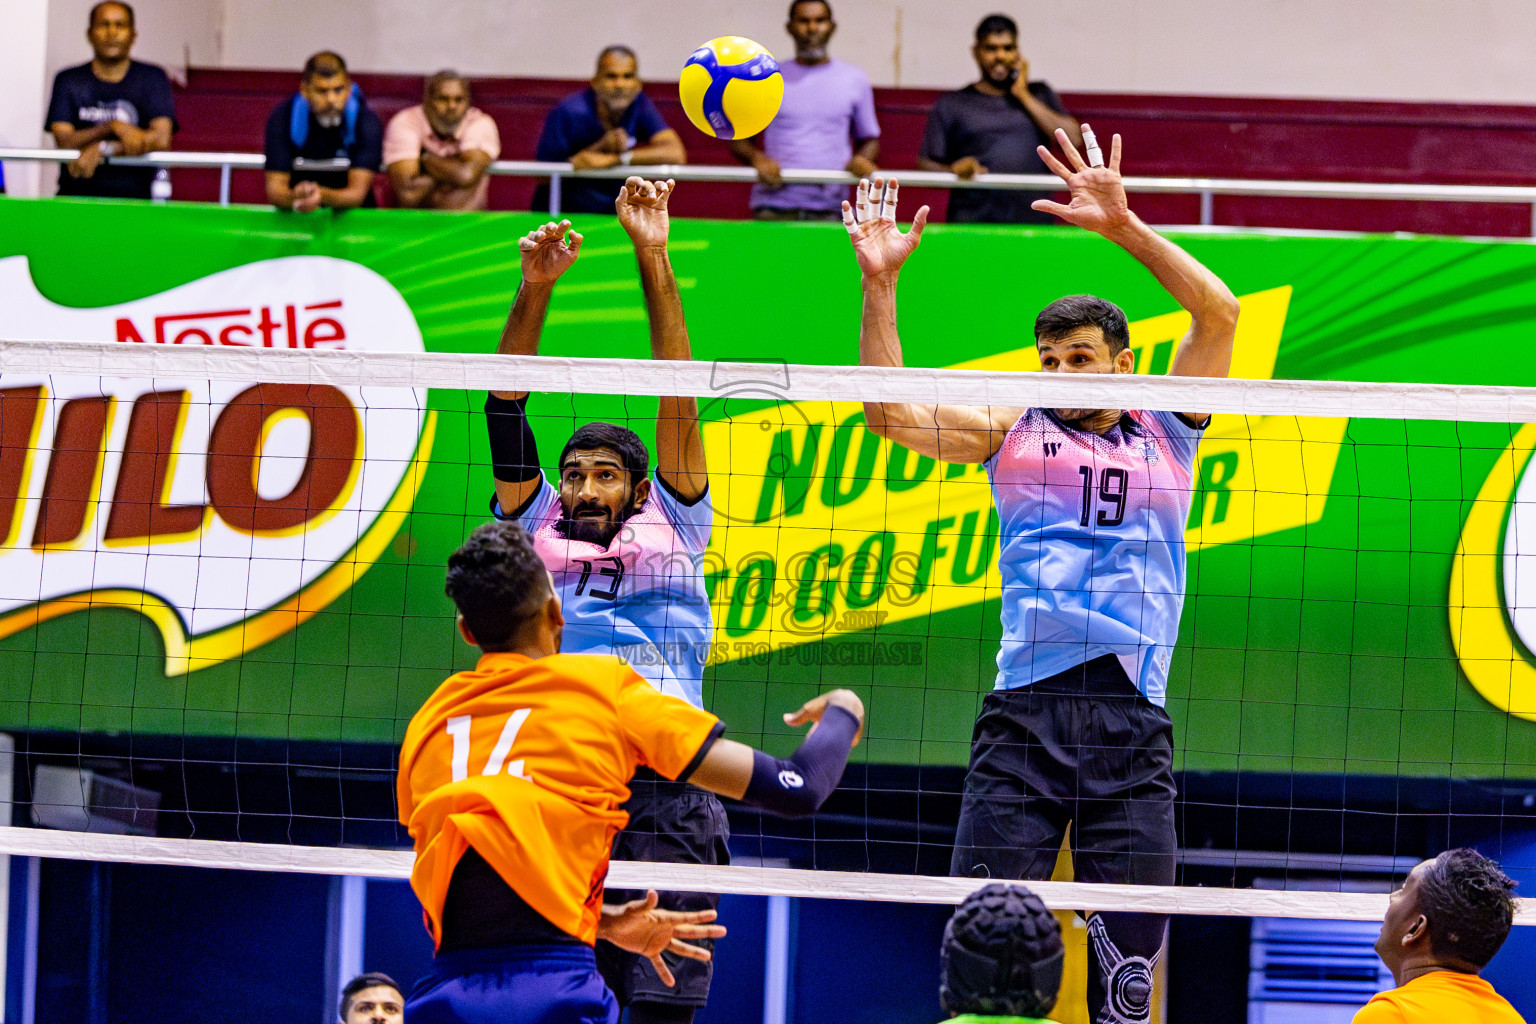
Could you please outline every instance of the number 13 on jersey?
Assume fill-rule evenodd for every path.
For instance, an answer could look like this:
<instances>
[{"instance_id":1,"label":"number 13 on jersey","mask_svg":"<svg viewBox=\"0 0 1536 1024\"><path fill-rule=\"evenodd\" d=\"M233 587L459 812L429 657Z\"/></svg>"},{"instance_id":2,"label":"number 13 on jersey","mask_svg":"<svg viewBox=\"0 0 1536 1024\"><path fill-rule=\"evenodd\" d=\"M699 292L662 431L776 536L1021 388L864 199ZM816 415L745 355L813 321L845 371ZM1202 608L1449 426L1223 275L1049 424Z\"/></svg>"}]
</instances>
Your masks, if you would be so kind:
<instances>
[{"instance_id":1,"label":"number 13 on jersey","mask_svg":"<svg viewBox=\"0 0 1536 1024\"><path fill-rule=\"evenodd\" d=\"M531 712L528 708L514 710L507 718L497 741L480 773L483 777L501 775L504 764L506 774L529 781L531 777L524 774L524 759L516 759L507 764L507 759L516 740L518 733ZM451 764L453 782L465 780L468 774L473 716L463 715L448 718L446 730L452 741Z\"/></svg>"}]
</instances>

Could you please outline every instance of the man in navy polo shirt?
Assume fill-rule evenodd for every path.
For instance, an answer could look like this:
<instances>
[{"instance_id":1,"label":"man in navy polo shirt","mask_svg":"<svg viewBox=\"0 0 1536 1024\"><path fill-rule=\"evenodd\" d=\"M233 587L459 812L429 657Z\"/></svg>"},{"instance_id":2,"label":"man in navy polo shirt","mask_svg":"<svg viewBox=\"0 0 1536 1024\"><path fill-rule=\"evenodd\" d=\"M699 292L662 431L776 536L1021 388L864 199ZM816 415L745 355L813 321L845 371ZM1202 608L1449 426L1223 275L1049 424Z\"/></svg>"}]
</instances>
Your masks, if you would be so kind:
<instances>
[{"instance_id":1,"label":"man in navy polo shirt","mask_svg":"<svg viewBox=\"0 0 1536 1024\"><path fill-rule=\"evenodd\" d=\"M614 45L602 50L589 88L562 101L547 115L537 149L538 161L570 161L576 169L606 168L621 165L685 164L687 156L680 136L666 124L652 102L641 90L636 53L626 46ZM562 179L561 213L613 213L623 179L567 179ZM549 210L549 186L541 184L534 193L532 210Z\"/></svg>"},{"instance_id":2,"label":"man in navy polo shirt","mask_svg":"<svg viewBox=\"0 0 1536 1024\"><path fill-rule=\"evenodd\" d=\"M117 0L105 0L91 8L87 34L94 56L89 63L59 71L54 81L46 125L59 148L80 150L80 155L65 167L60 177L58 195L150 199L155 168L111 166L111 155L135 156L169 148L175 125L171 84L162 68L130 59L130 51L137 38L133 8Z\"/></svg>"},{"instance_id":3,"label":"man in navy polo shirt","mask_svg":"<svg viewBox=\"0 0 1536 1024\"><path fill-rule=\"evenodd\" d=\"M383 126L350 78L344 59L332 52L323 51L310 57L303 68L300 92L279 104L268 118L265 134L266 195L277 208L303 213L325 207L340 209L377 206L371 184L382 162Z\"/></svg>"}]
</instances>

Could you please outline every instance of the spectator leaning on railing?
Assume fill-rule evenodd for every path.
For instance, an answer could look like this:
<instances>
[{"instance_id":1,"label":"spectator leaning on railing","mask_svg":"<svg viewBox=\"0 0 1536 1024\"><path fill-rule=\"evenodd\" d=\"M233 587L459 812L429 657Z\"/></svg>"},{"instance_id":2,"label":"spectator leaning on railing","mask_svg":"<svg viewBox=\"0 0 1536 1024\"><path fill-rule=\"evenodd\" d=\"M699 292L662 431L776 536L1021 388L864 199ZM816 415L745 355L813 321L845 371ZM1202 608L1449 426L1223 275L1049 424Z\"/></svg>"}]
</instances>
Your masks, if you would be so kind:
<instances>
[{"instance_id":1,"label":"spectator leaning on railing","mask_svg":"<svg viewBox=\"0 0 1536 1024\"><path fill-rule=\"evenodd\" d=\"M614 45L602 50L589 88L562 101L546 116L536 153L540 161L570 161L575 169L607 168L618 165L685 164L687 155L680 136L666 124L650 99L641 90L636 53L626 46ZM562 182L561 212L613 214L622 180L583 180L566 178ZM541 184L535 191L532 203L533 210L549 209L549 187Z\"/></svg>"},{"instance_id":2,"label":"spectator leaning on railing","mask_svg":"<svg viewBox=\"0 0 1536 1024\"><path fill-rule=\"evenodd\" d=\"M59 180L58 195L115 197L149 199L156 170L102 165L102 160L116 154L132 156L169 148L175 125L171 87L165 72L158 66L131 60L130 51L137 38L133 8L116 0L96 4L90 12L87 35L94 55L89 63L59 71L54 80L46 126L60 149L80 149L80 156L66 166Z\"/></svg>"},{"instance_id":3,"label":"spectator leaning on railing","mask_svg":"<svg viewBox=\"0 0 1536 1024\"><path fill-rule=\"evenodd\" d=\"M1056 129L1063 129L1074 146L1083 146L1077 120L1065 112L1053 89L1043 81L1028 82L1029 64L1018 50L1016 22L1004 15L990 15L978 24L972 53L982 75L977 82L939 97L930 113L917 163L920 170L952 172L965 181L984 173L1048 174L1036 146L1051 146ZM1031 203L1050 194L1005 190L954 189L950 194L947 219L951 222L1052 223L1054 216L1032 210Z\"/></svg>"},{"instance_id":4,"label":"spectator leaning on railing","mask_svg":"<svg viewBox=\"0 0 1536 1024\"><path fill-rule=\"evenodd\" d=\"M732 142L733 155L758 170L759 182L752 190L750 204L756 218L772 220L836 220L841 218L841 204L849 195L848 185L783 184L781 168L843 169L861 178L873 174L878 159L880 130L875 111L872 87L866 74L856 66L831 58L826 47L837 26L827 0L792 0L786 29L795 43L795 60L780 66L785 84L784 101L774 122L757 138Z\"/></svg>"},{"instance_id":5,"label":"spectator leaning on railing","mask_svg":"<svg viewBox=\"0 0 1536 1024\"><path fill-rule=\"evenodd\" d=\"M377 206L371 189L374 176L382 161L382 124L350 77L344 60L334 52L322 51L310 57L303 68L299 93L279 104L268 118L265 134L266 193L269 201L278 208L308 213L323 207L342 209Z\"/></svg>"},{"instance_id":6,"label":"spectator leaning on railing","mask_svg":"<svg viewBox=\"0 0 1536 1024\"><path fill-rule=\"evenodd\" d=\"M454 210L485 210L488 205L489 184L485 170L501 154L498 126L489 115L472 106L469 81L454 71L441 71L426 80L423 103L400 111L390 120L384 134L383 159L397 202L403 207Z\"/></svg>"}]
</instances>

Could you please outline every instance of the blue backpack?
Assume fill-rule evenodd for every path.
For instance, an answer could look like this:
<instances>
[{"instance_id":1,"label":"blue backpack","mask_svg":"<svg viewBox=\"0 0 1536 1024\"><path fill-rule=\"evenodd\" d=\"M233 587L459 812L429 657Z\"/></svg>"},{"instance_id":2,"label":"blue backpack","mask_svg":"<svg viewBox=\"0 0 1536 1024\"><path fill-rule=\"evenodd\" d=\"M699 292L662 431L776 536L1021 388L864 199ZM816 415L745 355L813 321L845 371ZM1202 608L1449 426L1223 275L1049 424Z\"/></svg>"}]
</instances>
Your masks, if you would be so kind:
<instances>
[{"instance_id":1,"label":"blue backpack","mask_svg":"<svg viewBox=\"0 0 1536 1024\"><path fill-rule=\"evenodd\" d=\"M290 123L290 138L296 150L302 148L307 140L311 118L311 108L302 94L296 94L292 108ZM356 141L356 123L362 104L362 95L358 85L353 83L344 108L343 135L343 147L349 150Z\"/></svg>"}]
</instances>

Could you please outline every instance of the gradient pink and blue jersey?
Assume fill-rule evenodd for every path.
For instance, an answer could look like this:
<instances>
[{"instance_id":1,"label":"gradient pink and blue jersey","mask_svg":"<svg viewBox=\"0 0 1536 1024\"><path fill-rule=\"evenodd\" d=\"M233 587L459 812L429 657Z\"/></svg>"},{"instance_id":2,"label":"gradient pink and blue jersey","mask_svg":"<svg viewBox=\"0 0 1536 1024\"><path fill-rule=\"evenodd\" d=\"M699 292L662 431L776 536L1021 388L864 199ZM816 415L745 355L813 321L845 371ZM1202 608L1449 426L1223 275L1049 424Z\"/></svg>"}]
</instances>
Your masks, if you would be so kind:
<instances>
[{"instance_id":1,"label":"gradient pink and blue jersey","mask_svg":"<svg viewBox=\"0 0 1536 1024\"><path fill-rule=\"evenodd\" d=\"M1164 705L1169 659L1176 641L1185 591L1186 563L1184 534L1192 499L1192 469L1201 432L1174 413L1132 411L1104 436L1069 427L1047 410L1030 409L1013 425L1000 449L986 464L1001 525L1002 634L996 688L1020 688L1104 655L1117 655L1129 678L1149 700Z\"/></svg>"},{"instance_id":2,"label":"gradient pink and blue jersey","mask_svg":"<svg viewBox=\"0 0 1536 1024\"><path fill-rule=\"evenodd\" d=\"M714 513L707 493L691 506L681 502L655 477L644 505L630 517L607 547L567 538L558 527L562 512L557 490L545 479L521 516L508 516L493 506L497 518L518 522L529 532L559 594L565 621L561 653L618 655L659 690L702 707L702 674L711 643L712 619L701 563L710 538Z\"/></svg>"}]
</instances>

